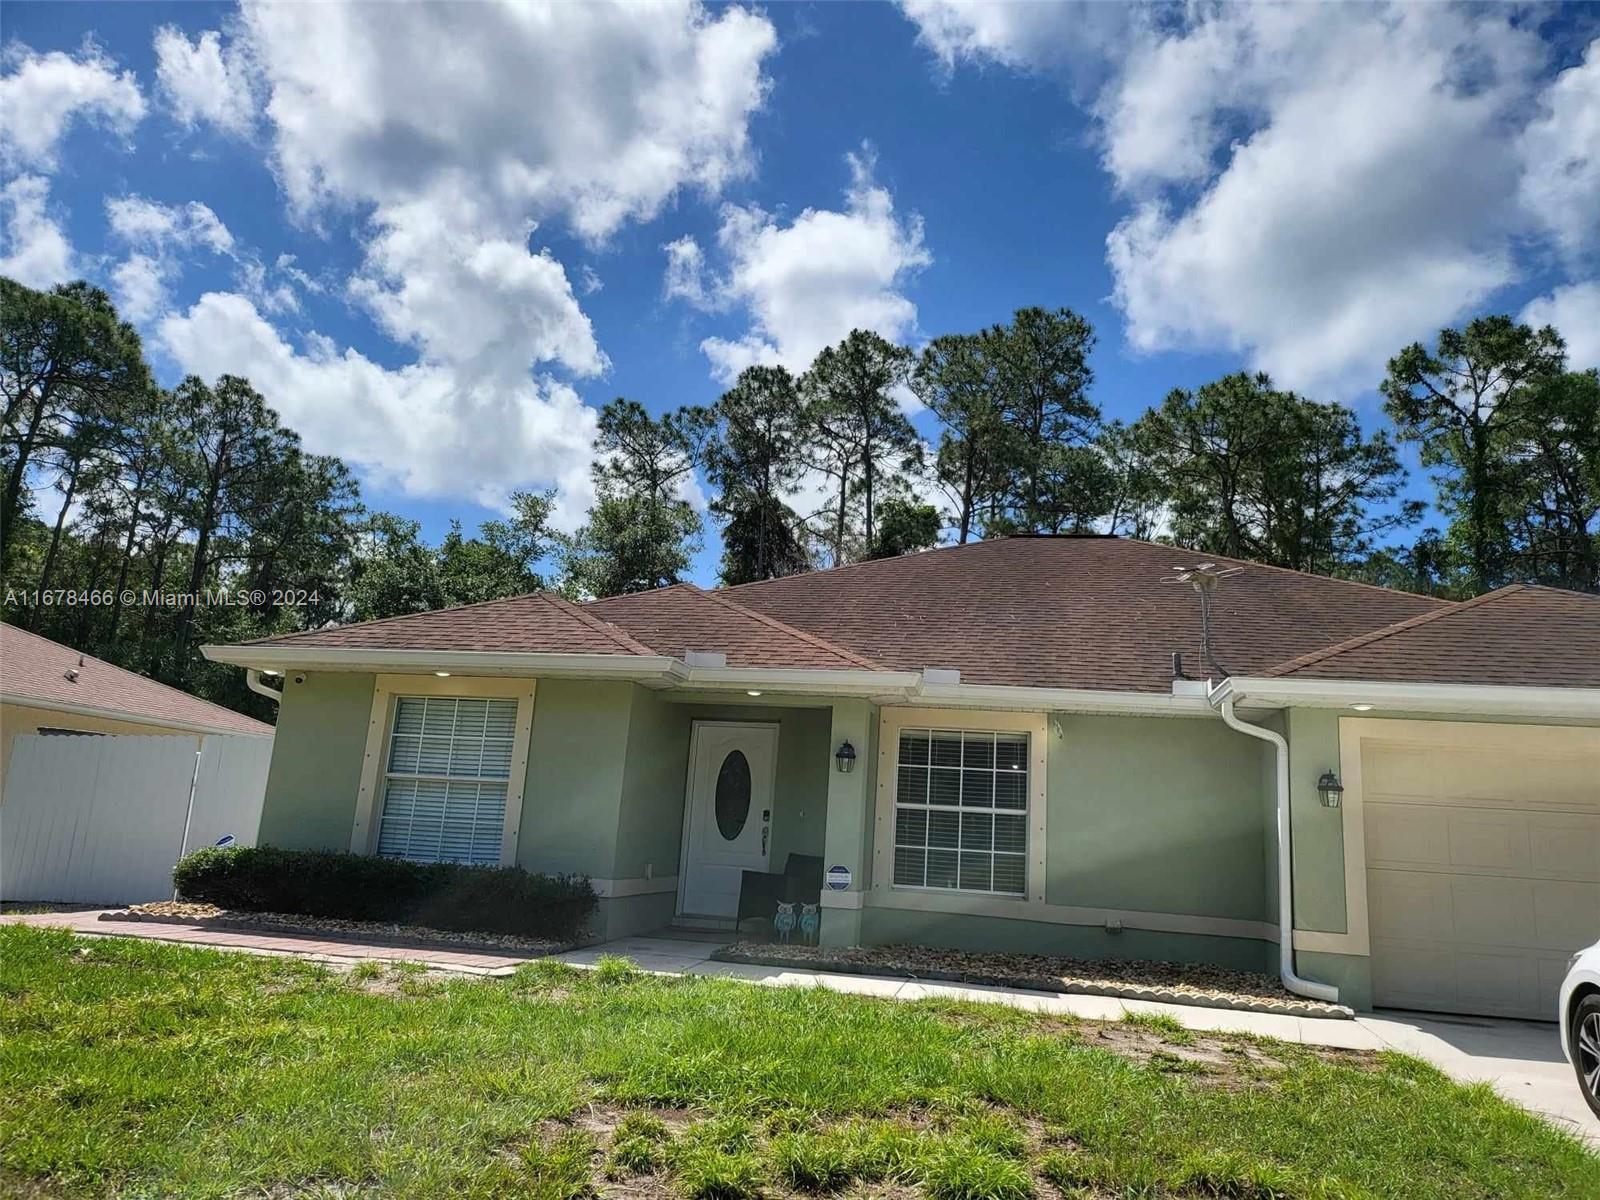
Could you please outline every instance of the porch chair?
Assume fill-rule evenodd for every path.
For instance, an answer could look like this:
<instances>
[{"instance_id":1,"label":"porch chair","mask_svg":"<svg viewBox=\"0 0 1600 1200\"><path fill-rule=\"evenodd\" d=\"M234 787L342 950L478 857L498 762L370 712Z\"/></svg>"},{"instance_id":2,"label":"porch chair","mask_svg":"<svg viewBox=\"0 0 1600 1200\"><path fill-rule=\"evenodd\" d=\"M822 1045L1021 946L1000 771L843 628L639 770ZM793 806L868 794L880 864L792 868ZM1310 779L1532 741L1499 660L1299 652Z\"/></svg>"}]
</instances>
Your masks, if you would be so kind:
<instances>
[{"instance_id":1,"label":"porch chair","mask_svg":"<svg viewBox=\"0 0 1600 1200\"><path fill-rule=\"evenodd\" d=\"M774 920L778 903L818 904L823 883L824 859L820 856L790 853L782 872L743 871L736 923L740 924L749 917L762 917L770 923Z\"/></svg>"}]
</instances>

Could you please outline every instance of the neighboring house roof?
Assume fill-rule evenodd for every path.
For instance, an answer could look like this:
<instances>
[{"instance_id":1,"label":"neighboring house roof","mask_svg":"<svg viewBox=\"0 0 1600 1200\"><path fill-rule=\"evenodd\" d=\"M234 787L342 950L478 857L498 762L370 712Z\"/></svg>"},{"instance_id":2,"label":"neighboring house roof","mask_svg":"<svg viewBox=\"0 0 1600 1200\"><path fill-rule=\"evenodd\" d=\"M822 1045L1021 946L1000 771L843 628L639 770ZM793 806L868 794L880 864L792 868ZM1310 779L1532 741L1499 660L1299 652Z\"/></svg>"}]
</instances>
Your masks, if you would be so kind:
<instances>
[{"instance_id":1,"label":"neighboring house roof","mask_svg":"<svg viewBox=\"0 0 1600 1200\"><path fill-rule=\"evenodd\" d=\"M194 730L263 735L272 735L274 727L9 624L0 623L0 699L25 706L69 711L89 711L124 720Z\"/></svg>"},{"instance_id":2,"label":"neighboring house roof","mask_svg":"<svg viewBox=\"0 0 1600 1200\"><path fill-rule=\"evenodd\" d=\"M620 627L663 654L683 658L687 651L723 652L730 667L782 667L808 669L881 670L873 660L844 649L815 634L793 628L769 616L751 610L721 593L707 592L691 584L680 584L650 592L623 595L587 604L587 610Z\"/></svg>"},{"instance_id":3,"label":"neighboring house roof","mask_svg":"<svg viewBox=\"0 0 1600 1200\"><path fill-rule=\"evenodd\" d=\"M1511 585L1468 601L1422 615L1301 656L1266 672L1267 676L1385 682L1560 687L1600 687L1600 596L1535 586Z\"/></svg>"},{"instance_id":4,"label":"neighboring house roof","mask_svg":"<svg viewBox=\"0 0 1600 1200\"><path fill-rule=\"evenodd\" d=\"M1198 599L1191 586L1171 581L1177 568L1205 561L1244 568L1224 581L1213 601L1213 646L1221 666L1236 674L1258 673L1295 656L1415 616L1451 607L1447 601L1131 539L1090 536L1023 536L990 540L744 585L716 593L897 670L957 668L963 683L1159 692L1170 691L1172 652L1182 652L1187 674L1199 678L1212 673L1202 661Z\"/></svg>"},{"instance_id":5,"label":"neighboring house roof","mask_svg":"<svg viewBox=\"0 0 1600 1200\"><path fill-rule=\"evenodd\" d=\"M261 639L249 644L257 645L354 649L391 649L655 656L658 652L631 637L628 633L557 595L538 593Z\"/></svg>"}]
</instances>

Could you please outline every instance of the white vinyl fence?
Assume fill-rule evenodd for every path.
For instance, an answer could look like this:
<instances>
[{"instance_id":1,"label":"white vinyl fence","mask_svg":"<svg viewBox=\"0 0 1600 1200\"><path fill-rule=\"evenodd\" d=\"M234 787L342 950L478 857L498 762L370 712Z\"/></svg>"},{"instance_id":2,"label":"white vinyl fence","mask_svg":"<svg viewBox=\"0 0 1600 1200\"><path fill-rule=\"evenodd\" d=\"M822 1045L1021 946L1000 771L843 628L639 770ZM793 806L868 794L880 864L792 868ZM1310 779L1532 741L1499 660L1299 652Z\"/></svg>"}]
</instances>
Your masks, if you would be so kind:
<instances>
[{"instance_id":1,"label":"white vinyl fence","mask_svg":"<svg viewBox=\"0 0 1600 1200\"><path fill-rule=\"evenodd\" d=\"M171 898L171 870L183 850L209 845L230 834L240 846L255 844L273 739L247 736L72 736L20 735L15 738L0 805L0 900L122 904Z\"/></svg>"}]
</instances>

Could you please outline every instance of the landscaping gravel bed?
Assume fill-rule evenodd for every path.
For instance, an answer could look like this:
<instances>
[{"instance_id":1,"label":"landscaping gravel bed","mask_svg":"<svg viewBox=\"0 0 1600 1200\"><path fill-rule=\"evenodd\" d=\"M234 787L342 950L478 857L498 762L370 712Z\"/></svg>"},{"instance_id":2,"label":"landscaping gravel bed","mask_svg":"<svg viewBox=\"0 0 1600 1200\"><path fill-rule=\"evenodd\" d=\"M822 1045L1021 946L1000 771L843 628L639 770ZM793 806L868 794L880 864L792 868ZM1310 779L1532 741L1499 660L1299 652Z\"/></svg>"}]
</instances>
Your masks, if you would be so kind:
<instances>
[{"instance_id":1,"label":"landscaping gravel bed","mask_svg":"<svg viewBox=\"0 0 1600 1200\"><path fill-rule=\"evenodd\" d=\"M315 933L331 940L392 943L421 948L507 950L536 957L572 948L566 944L511 935L442 930L425 927L279 913L227 910L212 904L181 901L162 901L129 906L126 910L101 914L101 921L138 921L299 934Z\"/></svg>"},{"instance_id":2,"label":"landscaping gravel bed","mask_svg":"<svg viewBox=\"0 0 1600 1200\"><path fill-rule=\"evenodd\" d=\"M1350 1008L1290 994L1272 975L1187 963L1101 959L1087 960L1038 955L956 951L909 945L865 947L823 947L777 943L738 942L718 950L711 958L721 961L946 982L999 986L1051 992L1097 995L1247 1011L1333 1018L1354 1017Z\"/></svg>"}]
</instances>

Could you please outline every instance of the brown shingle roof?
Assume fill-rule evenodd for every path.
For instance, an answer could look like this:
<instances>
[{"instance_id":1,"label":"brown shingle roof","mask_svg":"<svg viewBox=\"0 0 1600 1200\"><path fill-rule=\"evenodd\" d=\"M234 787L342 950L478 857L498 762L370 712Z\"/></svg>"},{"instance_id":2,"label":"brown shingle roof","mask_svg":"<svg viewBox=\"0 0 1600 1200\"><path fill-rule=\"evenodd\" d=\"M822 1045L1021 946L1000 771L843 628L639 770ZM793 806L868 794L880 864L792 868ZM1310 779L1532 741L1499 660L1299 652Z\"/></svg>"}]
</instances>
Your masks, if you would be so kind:
<instances>
[{"instance_id":1,"label":"brown shingle roof","mask_svg":"<svg viewBox=\"0 0 1600 1200\"><path fill-rule=\"evenodd\" d=\"M271 735L272 726L109 663L10 624L0 623L0 696L10 702L47 708L65 705L101 709L124 715L128 720L255 735ZM67 678L70 671L76 671L76 679Z\"/></svg>"},{"instance_id":2,"label":"brown shingle roof","mask_svg":"<svg viewBox=\"0 0 1600 1200\"><path fill-rule=\"evenodd\" d=\"M1470 600L1404 621L1295 658L1265 673L1272 676L1378 682L1447 683L1504 686L1600 687L1600 597L1548 588L1512 585Z\"/></svg>"},{"instance_id":3,"label":"brown shingle roof","mask_svg":"<svg viewBox=\"0 0 1600 1200\"><path fill-rule=\"evenodd\" d=\"M839 647L817 635L789 627L780 621L739 604L725 594L706 592L691 584L680 584L650 592L624 595L593 602L585 607L609 622L619 626L661 653L683 658L687 651L723 651L730 667L784 667L810 669L881 669L872 660Z\"/></svg>"},{"instance_id":4,"label":"brown shingle roof","mask_svg":"<svg viewBox=\"0 0 1600 1200\"><path fill-rule=\"evenodd\" d=\"M559 596L544 592L263 639L251 644L277 646L342 648L554 653L653 656L657 653L613 625Z\"/></svg>"},{"instance_id":5,"label":"brown shingle roof","mask_svg":"<svg viewBox=\"0 0 1600 1200\"><path fill-rule=\"evenodd\" d=\"M1172 652L1181 651L1189 674L1203 676L1197 597L1189 586L1169 582L1176 568L1204 559L1244 568L1224 582L1213 604L1213 642L1219 662L1234 674L1259 673L1289 658L1410 617L1448 607L1445 601L1129 539L1102 537L1018 537L998 539L750 584L717 593L895 669L956 668L966 683L1160 692L1170 689Z\"/></svg>"}]
</instances>

